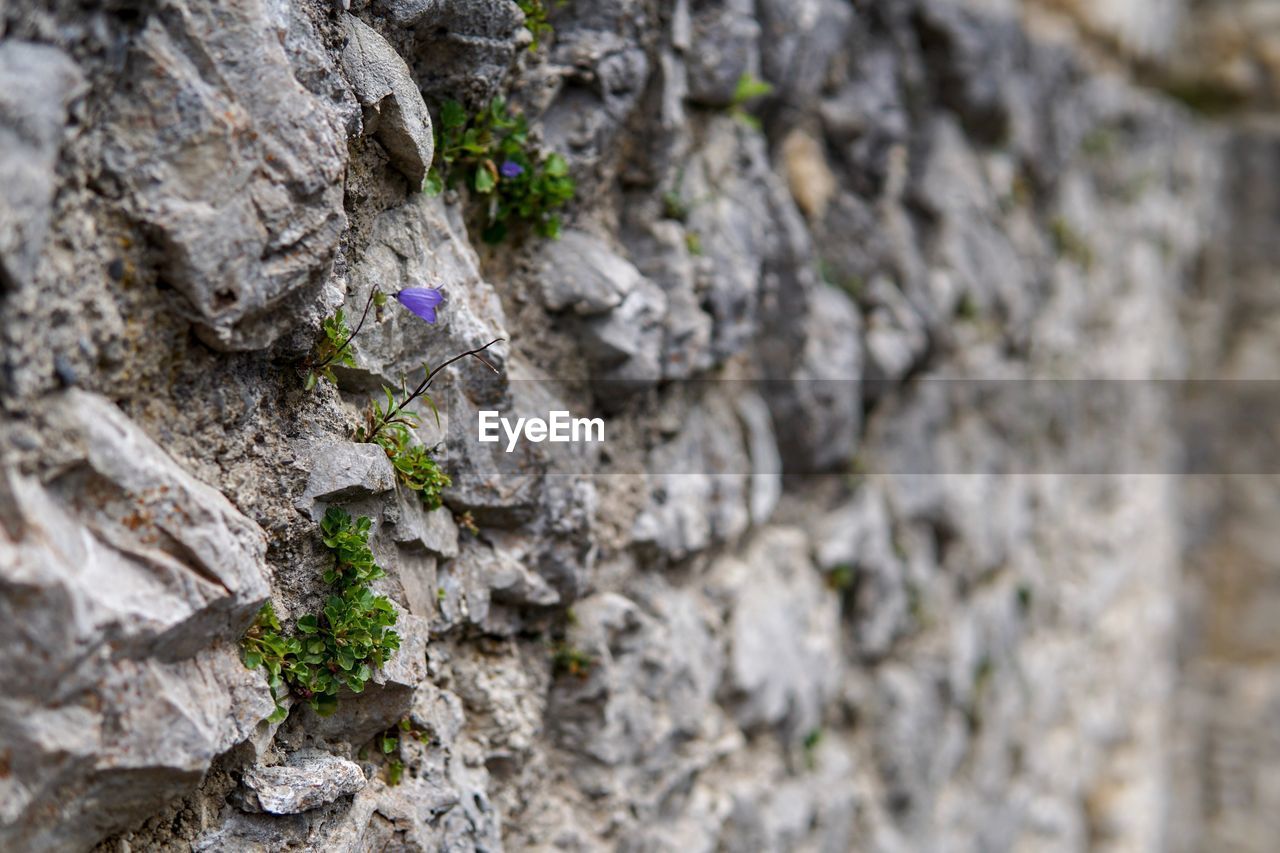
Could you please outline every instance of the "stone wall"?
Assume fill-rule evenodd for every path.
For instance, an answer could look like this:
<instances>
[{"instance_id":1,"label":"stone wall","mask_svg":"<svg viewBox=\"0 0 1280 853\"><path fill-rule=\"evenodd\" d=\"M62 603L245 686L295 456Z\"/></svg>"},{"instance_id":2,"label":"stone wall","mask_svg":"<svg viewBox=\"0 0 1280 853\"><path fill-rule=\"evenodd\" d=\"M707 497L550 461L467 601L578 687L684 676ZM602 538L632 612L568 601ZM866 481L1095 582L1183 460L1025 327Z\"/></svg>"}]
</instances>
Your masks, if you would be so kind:
<instances>
[{"instance_id":1,"label":"stone wall","mask_svg":"<svg viewBox=\"0 0 1280 853\"><path fill-rule=\"evenodd\" d=\"M553 33L536 46L511 0L144 1L97 8L56 0L0 4L0 305L3 477L0 481L0 848L20 850L971 850L1191 849L1215 819L1195 783L1210 772L1174 745L1218 737L1210 695L1180 665L1183 602L1206 602L1229 625L1238 607L1182 590L1184 556L1212 498L1173 477L1186 448L1173 381L1215 371L1221 228L1263 221L1263 210L1236 207L1231 181L1243 180L1240 137L1094 58L1086 39L1033 37L1010 4L921 0L577 0L550 5ZM298 700L279 724L263 672L242 666L238 642L268 598L287 624L323 600L318 519L333 504L367 516L404 645L364 692L322 718ZM501 93L530 118L538 144L565 155L578 188L560 239L483 244L465 193L422 194L444 100L476 110ZM444 419L418 430L454 480L432 512L400 485L381 448L352 440L362 410L383 385L492 339L496 375L462 361L433 390ZM299 368L335 307L357 318L374 290L440 285L448 301L432 327L390 302L373 310L349 366L307 391ZM527 444L516 455L473 440L475 408L532 416L558 407L607 418L607 442L563 451ZM734 94L745 75L769 81L773 92L744 105ZM1272 698L1234 680L1266 721ZM380 747L400 721L424 736ZM1247 517L1265 527L1265 493Z\"/></svg>"}]
</instances>

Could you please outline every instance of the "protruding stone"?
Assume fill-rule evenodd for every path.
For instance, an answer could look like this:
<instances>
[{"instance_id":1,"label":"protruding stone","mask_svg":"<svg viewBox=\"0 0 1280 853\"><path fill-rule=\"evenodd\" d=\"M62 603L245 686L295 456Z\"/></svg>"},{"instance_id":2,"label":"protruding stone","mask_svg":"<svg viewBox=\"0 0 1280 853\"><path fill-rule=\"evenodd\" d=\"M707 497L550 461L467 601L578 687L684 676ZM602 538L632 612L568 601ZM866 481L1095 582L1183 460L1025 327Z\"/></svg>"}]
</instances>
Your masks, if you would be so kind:
<instances>
[{"instance_id":1,"label":"protruding stone","mask_svg":"<svg viewBox=\"0 0 1280 853\"><path fill-rule=\"evenodd\" d=\"M0 505L4 521L0 541L0 675L7 687L0 701L0 739L6 760L4 808L0 810L0 847L7 849L79 849L91 847L103 834L140 819L196 785L214 757L247 738L273 707L263 676L242 666L235 645L267 593L264 533L215 490L188 475L116 407L97 395L75 390L50 398L45 430L68 461L47 486L7 470L0 471Z\"/></svg>"},{"instance_id":2,"label":"protruding stone","mask_svg":"<svg viewBox=\"0 0 1280 853\"><path fill-rule=\"evenodd\" d=\"M324 444L314 448L307 454L310 466L310 474L303 494L296 505L315 516L323 511L316 508L316 502L330 502L368 497L390 491L395 487L396 474L385 452L379 445L338 442Z\"/></svg>"},{"instance_id":3,"label":"protruding stone","mask_svg":"<svg viewBox=\"0 0 1280 853\"><path fill-rule=\"evenodd\" d=\"M364 132L373 134L388 152L394 166L407 176L415 189L420 187L432 162L434 151L434 138L430 114L405 62L380 34L353 16L347 15L342 20L347 41L342 53L342 65L365 111Z\"/></svg>"},{"instance_id":4,"label":"protruding stone","mask_svg":"<svg viewBox=\"0 0 1280 853\"><path fill-rule=\"evenodd\" d=\"M248 812L264 812L280 815L298 814L333 802L341 797L351 795L365 787L366 780L359 766L352 761L318 751L305 751L291 755L287 764L270 766L258 766L245 771L243 778L244 793L241 807Z\"/></svg>"},{"instance_id":5,"label":"protruding stone","mask_svg":"<svg viewBox=\"0 0 1280 853\"><path fill-rule=\"evenodd\" d=\"M130 38L125 73L113 88L101 122L104 184L124 192L126 210L153 231L167 281L185 297L204 340L220 349L243 350L266 347L297 321L294 311L280 309L315 293L327 276L345 220L342 179L348 162L344 123L339 110L308 92L296 79L279 31L259 2L220 5L174 2L160 14L146 16L140 32Z\"/></svg>"},{"instance_id":6,"label":"protruding stone","mask_svg":"<svg viewBox=\"0 0 1280 853\"><path fill-rule=\"evenodd\" d=\"M21 283L31 280L49 226L55 183L55 168L63 135L68 103L84 85L81 73L68 56L54 47L10 40L0 44L0 140L0 185L6 188L0 195L0 272L12 282ZM6 283L0 279L0 291Z\"/></svg>"},{"instance_id":7,"label":"protruding stone","mask_svg":"<svg viewBox=\"0 0 1280 853\"><path fill-rule=\"evenodd\" d=\"M550 311L572 310L579 315L603 314L617 307L642 279L639 271L628 261L617 254L600 238L583 231L569 230L560 239L548 243L544 250L543 270L539 278L542 286L543 304Z\"/></svg>"}]
</instances>

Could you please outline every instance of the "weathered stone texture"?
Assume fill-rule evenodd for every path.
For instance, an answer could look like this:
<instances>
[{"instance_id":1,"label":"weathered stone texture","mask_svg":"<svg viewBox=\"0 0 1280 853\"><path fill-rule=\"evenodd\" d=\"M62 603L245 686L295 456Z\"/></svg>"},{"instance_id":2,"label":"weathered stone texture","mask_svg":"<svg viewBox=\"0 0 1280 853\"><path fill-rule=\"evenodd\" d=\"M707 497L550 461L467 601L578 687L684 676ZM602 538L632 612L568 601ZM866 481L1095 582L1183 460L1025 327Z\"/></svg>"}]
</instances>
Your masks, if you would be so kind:
<instances>
[{"instance_id":1,"label":"weathered stone texture","mask_svg":"<svg viewBox=\"0 0 1280 853\"><path fill-rule=\"evenodd\" d=\"M1040 39L1044 8L1161 69L1184 31L1145 18L1182 4L895 0L544 0L554 31L533 40L512 0L248 0L107 5L50 2L0 7L0 681L0 848L20 850L1026 850L1266 848L1277 696L1269 485L1230 489L1231 524L1209 511L1221 493L1157 475L1213 449L1224 433L1184 427L1163 379L1274 374L1275 139L1200 122L1137 76L1095 73L1079 41ZM296 695L278 724L263 673L242 667L235 643L268 597L286 625L324 601L317 520L334 504L366 517L403 646L360 693L323 718ZM420 193L436 144L431 112L452 98L475 110L499 93L529 117L533 142L564 154L579 188L560 237L481 245L467 192ZM453 479L434 511L400 484L383 448L353 440L364 406L450 357L497 339L484 365L461 361L438 378L415 434ZM603 445L477 443L476 409L525 418L562 410L606 420ZM335 308L362 325L350 365L306 391L302 361ZM446 298L432 326L373 292L438 286ZM1255 46L1235 82L1256 110L1266 107L1270 54ZM1211 567L1183 605L1180 567L1187 547ZM774 90L742 104L734 94L747 74Z\"/></svg>"}]
</instances>

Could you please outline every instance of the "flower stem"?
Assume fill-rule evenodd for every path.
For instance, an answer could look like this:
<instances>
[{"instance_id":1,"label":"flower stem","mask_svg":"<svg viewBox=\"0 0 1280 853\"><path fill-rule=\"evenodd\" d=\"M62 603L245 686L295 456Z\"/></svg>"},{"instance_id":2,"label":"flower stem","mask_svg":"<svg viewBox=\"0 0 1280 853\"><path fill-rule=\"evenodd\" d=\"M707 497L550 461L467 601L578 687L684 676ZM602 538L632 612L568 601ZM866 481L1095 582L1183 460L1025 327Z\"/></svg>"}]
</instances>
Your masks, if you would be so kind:
<instances>
[{"instance_id":1,"label":"flower stem","mask_svg":"<svg viewBox=\"0 0 1280 853\"><path fill-rule=\"evenodd\" d=\"M341 345L314 369L317 371L322 370L340 356L347 347L361 330L379 291L375 286L371 292L365 306L361 317L356 327Z\"/></svg>"},{"instance_id":2,"label":"flower stem","mask_svg":"<svg viewBox=\"0 0 1280 853\"><path fill-rule=\"evenodd\" d=\"M495 373L499 373L498 367L479 354L505 339L497 338L478 348L455 355L429 371L420 384L402 400L389 409L373 427L365 438L365 441L372 443L382 428L392 421L396 414L425 393L438 373L453 363L469 356L479 361Z\"/></svg>"}]
</instances>

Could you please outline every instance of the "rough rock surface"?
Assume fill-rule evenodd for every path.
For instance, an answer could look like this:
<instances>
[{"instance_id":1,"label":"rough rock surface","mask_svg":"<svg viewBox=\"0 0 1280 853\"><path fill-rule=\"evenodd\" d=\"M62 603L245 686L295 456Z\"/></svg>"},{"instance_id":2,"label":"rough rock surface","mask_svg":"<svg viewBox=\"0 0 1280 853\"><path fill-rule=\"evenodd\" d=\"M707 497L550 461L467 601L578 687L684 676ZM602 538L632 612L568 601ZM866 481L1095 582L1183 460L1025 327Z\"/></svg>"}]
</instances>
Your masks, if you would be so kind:
<instances>
[{"instance_id":1,"label":"rough rock surface","mask_svg":"<svg viewBox=\"0 0 1280 853\"><path fill-rule=\"evenodd\" d=\"M1235 18L1182 0L684 0L547 3L552 31L533 36L512 0L261 0L90 4L0 2L0 849L25 850L1049 850L1266 849L1277 833L1274 476L1189 485L1163 474L1208 459L1254 472L1267 448L1185 419L1171 379L1274 376L1280 311L1274 292L1277 138L1267 122L1198 117L1183 80L1205 78L1204 56L1234 57L1207 77L1253 114L1275 104L1275 42L1262 1ZM317 520L331 504L367 518L403 645L366 687L323 718L296 695L278 724L264 674L241 665L237 642L268 597L286 626L325 601ZM435 144L431 114L450 98L475 111L499 93L529 118L533 142L564 155L578 187L560 239L483 244L466 192L419 193ZM382 448L353 440L367 403L450 357L495 339L493 367L460 361L439 378L415 435L453 479L435 511L402 485ZM601 444L479 444L474 430L477 408L516 419L561 410L606 421ZM307 392L302 378L322 320L340 306L354 325L370 304L350 365ZM446 299L433 326L371 293L439 286ZM737 103L743 74L769 82L773 93Z\"/></svg>"},{"instance_id":2,"label":"rough rock surface","mask_svg":"<svg viewBox=\"0 0 1280 853\"><path fill-rule=\"evenodd\" d=\"M298 814L333 802L341 797L353 794L365 787L366 780L359 766L354 762L320 752L301 751L292 755L288 764L252 768L245 772L243 779L244 793L241 807L250 812L265 812L278 815Z\"/></svg>"}]
</instances>

